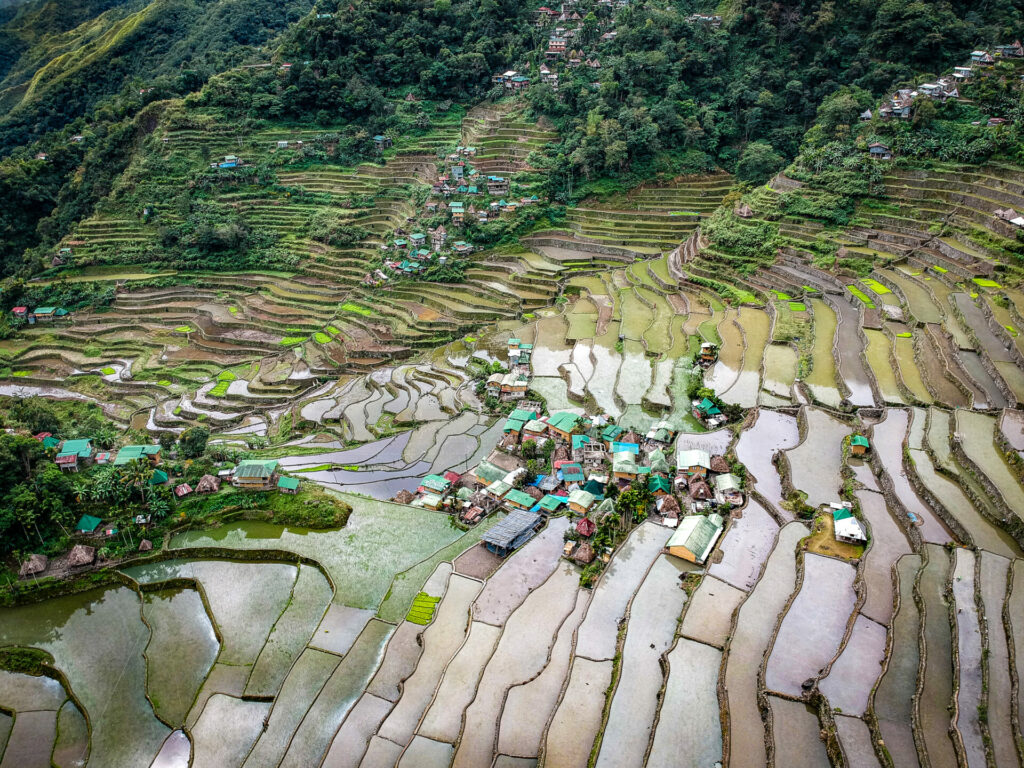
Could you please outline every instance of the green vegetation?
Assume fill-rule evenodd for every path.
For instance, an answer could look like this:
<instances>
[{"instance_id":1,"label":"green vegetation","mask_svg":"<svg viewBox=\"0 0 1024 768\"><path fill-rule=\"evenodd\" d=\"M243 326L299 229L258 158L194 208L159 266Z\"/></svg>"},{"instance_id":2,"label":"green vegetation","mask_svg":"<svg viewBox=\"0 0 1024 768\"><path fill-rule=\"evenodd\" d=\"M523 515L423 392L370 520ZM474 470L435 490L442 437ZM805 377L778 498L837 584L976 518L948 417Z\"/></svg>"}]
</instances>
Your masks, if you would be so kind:
<instances>
[{"instance_id":1,"label":"green vegetation","mask_svg":"<svg viewBox=\"0 0 1024 768\"><path fill-rule=\"evenodd\" d=\"M874 308L875 306L872 300L865 293L855 286L851 285L847 287L851 294L853 295L869 308Z\"/></svg>"}]
</instances>

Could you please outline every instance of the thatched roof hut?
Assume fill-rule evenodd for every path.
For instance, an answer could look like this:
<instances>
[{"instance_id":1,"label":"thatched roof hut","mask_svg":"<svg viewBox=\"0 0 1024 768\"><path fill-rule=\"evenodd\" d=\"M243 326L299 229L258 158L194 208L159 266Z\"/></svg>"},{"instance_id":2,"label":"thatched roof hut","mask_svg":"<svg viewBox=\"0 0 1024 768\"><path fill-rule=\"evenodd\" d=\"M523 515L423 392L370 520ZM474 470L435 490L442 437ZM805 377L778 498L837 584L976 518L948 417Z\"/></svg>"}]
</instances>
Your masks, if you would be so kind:
<instances>
[{"instance_id":1,"label":"thatched roof hut","mask_svg":"<svg viewBox=\"0 0 1024 768\"><path fill-rule=\"evenodd\" d=\"M581 565L586 565L592 562L596 558L596 553L592 545L588 542L583 542L576 551L573 557L574 561Z\"/></svg>"},{"instance_id":2,"label":"thatched roof hut","mask_svg":"<svg viewBox=\"0 0 1024 768\"><path fill-rule=\"evenodd\" d=\"M76 544L69 553L67 559L67 565L70 567L79 567L91 564L95 559L95 548L84 544Z\"/></svg>"},{"instance_id":3,"label":"thatched roof hut","mask_svg":"<svg viewBox=\"0 0 1024 768\"><path fill-rule=\"evenodd\" d=\"M203 476L194 489L196 493L212 493L218 491L220 486L220 478L208 474Z\"/></svg>"},{"instance_id":4,"label":"thatched roof hut","mask_svg":"<svg viewBox=\"0 0 1024 768\"><path fill-rule=\"evenodd\" d=\"M695 500L708 500L712 498L712 493L709 486L705 481L694 478L689 485L689 493L691 498Z\"/></svg>"},{"instance_id":5,"label":"thatched roof hut","mask_svg":"<svg viewBox=\"0 0 1024 768\"><path fill-rule=\"evenodd\" d=\"M531 496L536 502L543 498L545 494L541 490L535 486L529 486L524 488L524 492Z\"/></svg>"},{"instance_id":6,"label":"thatched roof hut","mask_svg":"<svg viewBox=\"0 0 1024 768\"><path fill-rule=\"evenodd\" d=\"M415 499L415 495L410 491L402 488L394 497L394 502L401 504L410 504Z\"/></svg>"},{"instance_id":7,"label":"thatched roof hut","mask_svg":"<svg viewBox=\"0 0 1024 768\"><path fill-rule=\"evenodd\" d=\"M639 444L641 441L641 437L634 431L630 430L621 435L618 442L623 443L628 443Z\"/></svg>"},{"instance_id":8,"label":"thatched roof hut","mask_svg":"<svg viewBox=\"0 0 1024 768\"><path fill-rule=\"evenodd\" d=\"M731 468L727 460L721 455L711 456L710 465L710 470L715 473L722 474L730 472Z\"/></svg>"},{"instance_id":9,"label":"thatched roof hut","mask_svg":"<svg viewBox=\"0 0 1024 768\"><path fill-rule=\"evenodd\" d=\"M571 460L569 446L562 444L557 447L553 453L552 458L552 462L567 461Z\"/></svg>"},{"instance_id":10,"label":"thatched roof hut","mask_svg":"<svg viewBox=\"0 0 1024 768\"><path fill-rule=\"evenodd\" d=\"M27 560L22 563L19 572L19 577L24 577L39 574L46 570L48 563L48 559L45 555L37 554L31 554Z\"/></svg>"},{"instance_id":11,"label":"thatched roof hut","mask_svg":"<svg viewBox=\"0 0 1024 768\"><path fill-rule=\"evenodd\" d=\"M659 510L662 516L667 519L678 519L681 511L678 501L671 495L665 495L662 499L660 508Z\"/></svg>"},{"instance_id":12,"label":"thatched roof hut","mask_svg":"<svg viewBox=\"0 0 1024 768\"><path fill-rule=\"evenodd\" d=\"M147 552L153 550L153 545L151 541L147 539L144 539L140 542L139 549L140 552Z\"/></svg>"},{"instance_id":13,"label":"thatched roof hut","mask_svg":"<svg viewBox=\"0 0 1024 768\"><path fill-rule=\"evenodd\" d=\"M734 210L735 214L741 218L748 219L752 217L754 212L748 204L742 201Z\"/></svg>"}]
</instances>

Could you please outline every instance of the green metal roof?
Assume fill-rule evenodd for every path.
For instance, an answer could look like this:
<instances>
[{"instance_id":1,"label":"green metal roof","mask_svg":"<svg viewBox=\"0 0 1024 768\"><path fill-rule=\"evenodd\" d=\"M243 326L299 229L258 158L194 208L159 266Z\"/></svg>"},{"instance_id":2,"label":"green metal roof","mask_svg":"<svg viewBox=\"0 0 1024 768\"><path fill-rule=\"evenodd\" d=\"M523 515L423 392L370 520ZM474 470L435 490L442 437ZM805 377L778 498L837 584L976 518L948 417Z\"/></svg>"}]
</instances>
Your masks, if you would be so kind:
<instances>
[{"instance_id":1,"label":"green metal roof","mask_svg":"<svg viewBox=\"0 0 1024 768\"><path fill-rule=\"evenodd\" d=\"M423 478L420 484L423 487L438 493L442 493L448 490L451 485L450 481L436 474L430 474Z\"/></svg>"},{"instance_id":2,"label":"green metal roof","mask_svg":"<svg viewBox=\"0 0 1024 768\"><path fill-rule=\"evenodd\" d=\"M524 507L528 509L534 505L534 499L530 495L522 491L516 489L512 489L507 492L504 497L504 500Z\"/></svg>"},{"instance_id":3,"label":"green metal roof","mask_svg":"<svg viewBox=\"0 0 1024 768\"><path fill-rule=\"evenodd\" d=\"M288 490L295 490L299 487L300 479L292 477L280 476L277 485L278 488Z\"/></svg>"},{"instance_id":4,"label":"green metal roof","mask_svg":"<svg viewBox=\"0 0 1024 768\"><path fill-rule=\"evenodd\" d=\"M582 447L582 445L590 443L590 439L587 435L577 434L573 434L572 437L572 449L575 451Z\"/></svg>"},{"instance_id":5,"label":"green metal roof","mask_svg":"<svg viewBox=\"0 0 1024 768\"><path fill-rule=\"evenodd\" d=\"M581 506L585 509L589 509L595 502L595 498L593 494L581 489L578 489L571 492L569 496L569 503Z\"/></svg>"},{"instance_id":6,"label":"green metal roof","mask_svg":"<svg viewBox=\"0 0 1024 768\"><path fill-rule=\"evenodd\" d=\"M234 474L236 478L265 478L269 479L276 469L278 464L277 460L246 460L239 463L235 469Z\"/></svg>"},{"instance_id":7,"label":"green metal roof","mask_svg":"<svg viewBox=\"0 0 1024 768\"><path fill-rule=\"evenodd\" d=\"M475 475L479 481L489 484L503 479L507 473L506 471L489 462L484 459L477 467L474 472Z\"/></svg>"},{"instance_id":8,"label":"green metal roof","mask_svg":"<svg viewBox=\"0 0 1024 768\"><path fill-rule=\"evenodd\" d=\"M76 526L76 531L85 532L92 532L103 523L100 518L89 515L83 515L78 522Z\"/></svg>"},{"instance_id":9,"label":"green metal roof","mask_svg":"<svg viewBox=\"0 0 1024 768\"><path fill-rule=\"evenodd\" d=\"M515 419L510 418L506 422L503 429L504 433L513 432L518 432L522 430L525 425L525 422Z\"/></svg>"},{"instance_id":10,"label":"green metal roof","mask_svg":"<svg viewBox=\"0 0 1024 768\"><path fill-rule=\"evenodd\" d=\"M565 497L564 497L547 494L538 503L540 508L548 512L554 512L558 510L560 506L567 502Z\"/></svg>"},{"instance_id":11,"label":"green metal roof","mask_svg":"<svg viewBox=\"0 0 1024 768\"><path fill-rule=\"evenodd\" d=\"M622 427L615 424L610 424L606 426L601 434L602 439L607 442L610 441L615 441L618 436L622 434L624 430Z\"/></svg>"},{"instance_id":12,"label":"green metal roof","mask_svg":"<svg viewBox=\"0 0 1024 768\"><path fill-rule=\"evenodd\" d=\"M160 451L160 445L131 445L122 447L118 452L114 462L115 465L123 465L137 459L146 458L153 455L157 455Z\"/></svg>"},{"instance_id":13,"label":"green metal roof","mask_svg":"<svg viewBox=\"0 0 1024 768\"><path fill-rule=\"evenodd\" d=\"M861 446L866 448L869 447L869 443L868 439L864 436L860 435L853 435L851 438L851 445Z\"/></svg>"},{"instance_id":14,"label":"green metal roof","mask_svg":"<svg viewBox=\"0 0 1024 768\"><path fill-rule=\"evenodd\" d=\"M648 484L648 488L651 492L662 491L668 493L671 489L671 485L667 479L659 475L651 478Z\"/></svg>"},{"instance_id":15,"label":"green metal roof","mask_svg":"<svg viewBox=\"0 0 1024 768\"><path fill-rule=\"evenodd\" d=\"M569 412L563 411L551 415L548 421L549 426L565 432L571 432L578 424L580 420L579 416Z\"/></svg>"},{"instance_id":16,"label":"green metal roof","mask_svg":"<svg viewBox=\"0 0 1024 768\"><path fill-rule=\"evenodd\" d=\"M162 470L158 469L155 469L149 481L149 485L157 485L165 483L168 481L168 474Z\"/></svg>"},{"instance_id":17,"label":"green metal roof","mask_svg":"<svg viewBox=\"0 0 1024 768\"><path fill-rule=\"evenodd\" d=\"M77 439L75 440L68 440L64 441L59 454L60 456L75 455L81 458L88 458L92 453L91 441L88 439Z\"/></svg>"},{"instance_id":18,"label":"green metal roof","mask_svg":"<svg viewBox=\"0 0 1024 768\"><path fill-rule=\"evenodd\" d=\"M538 414L534 410L517 408L512 411L509 415L509 419L513 419L525 422L534 419L536 419Z\"/></svg>"},{"instance_id":19,"label":"green metal roof","mask_svg":"<svg viewBox=\"0 0 1024 768\"><path fill-rule=\"evenodd\" d=\"M697 515L690 515L683 518L680 522L676 531L665 545L669 549L679 546L684 548L691 553L701 562L723 526L723 519L715 513L707 516Z\"/></svg>"}]
</instances>

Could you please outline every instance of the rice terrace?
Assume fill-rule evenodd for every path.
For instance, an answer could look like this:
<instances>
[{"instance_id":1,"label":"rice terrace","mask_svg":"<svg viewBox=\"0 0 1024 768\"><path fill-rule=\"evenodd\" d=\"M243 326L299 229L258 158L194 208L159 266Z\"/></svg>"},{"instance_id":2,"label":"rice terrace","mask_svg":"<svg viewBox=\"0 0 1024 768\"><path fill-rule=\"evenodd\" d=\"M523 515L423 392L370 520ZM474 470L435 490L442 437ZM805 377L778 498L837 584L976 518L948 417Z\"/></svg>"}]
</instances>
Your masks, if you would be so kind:
<instances>
[{"instance_id":1,"label":"rice terrace","mask_svg":"<svg viewBox=\"0 0 1024 768\"><path fill-rule=\"evenodd\" d=\"M0 11L0 569L0 768L434 768L669 768L999 768L1024 764L1024 50L1021 3L768 3L763 0L568 0L551 7L514 0L288 0L12 0Z\"/></svg>"}]
</instances>

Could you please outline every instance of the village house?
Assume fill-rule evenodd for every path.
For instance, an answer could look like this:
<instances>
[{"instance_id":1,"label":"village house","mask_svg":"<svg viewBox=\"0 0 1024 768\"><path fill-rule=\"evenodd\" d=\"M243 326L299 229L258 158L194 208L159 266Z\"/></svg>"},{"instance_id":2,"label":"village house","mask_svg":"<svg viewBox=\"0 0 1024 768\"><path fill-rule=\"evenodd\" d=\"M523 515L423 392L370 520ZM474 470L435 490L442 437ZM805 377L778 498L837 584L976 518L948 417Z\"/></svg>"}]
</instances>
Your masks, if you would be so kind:
<instances>
[{"instance_id":1,"label":"village house","mask_svg":"<svg viewBox=\"0 0 1024 768\"><path fill-rule=\"evenodd\" d=\"M460 202L452 202L450 206L450 211L452 218L453 224L463 224L465 213L464 204Z\"/></svg>"},{"instance_id":2,"label":"village house","mask_svg":"<svg viewBox=\"0 0 1024 768\"><path fill-rule=\"evenodd\" d=\"M417 248L422 247L425 243L425 235L419 232L415 232L410 235L410 241L413 246Z\"/></svg>"},{"instance_id":3,"label":"village house","mask_svg":"<svg viewBox=\"0 0 1024 768\"><path fill-rule=\"evenodd\" d=\"M567 39L562 36L552 35L549 39L546 54L547 58L560 58L565 55L567 44Z\"/></svg>"},{"instance_id":4,"label":"village house","mask_svg":"<svg viewBox=\"0 0 1024 768\"><path fill-rule=\"evenodd\" d=\"M671 485L666 477L659 475L652 475L648 481L648 489L655 497L667 495L671 493Z\"/></svg>"},{"instance_id":5,"label":"village house","mask_svg":"<svg viewBox=\"0 0 1024 768\"><path fill-rule=\"evenodd\" d=\"M230 154L224 156L223 160L210 166L212 167L216 167L220 169L228 169L240 166L243 162L236 155Z\"/></svg>"},{"instance_id":6,"label":"village house","mask_svg":"<svg viewBox=\"0 0 1024 768\"><path fill-rule=\"evenodd\" d=\"M448 494L452 487L451 481L441 476L434 474L430 474L423 478L416 492L423 494L433 493L444 498Z\"/></svg>"},{"instance_id":7,"label":"village house","mask_svg":"<svg viewBox=\"0 0 1024 768\"><path fill-rule=\"evenodd\" d=\"M976 50L971 53L971 59L972 63L984 66L992 66L994 63L994 59L992 55L986 51L982 50Z\"/></svg>"},{"instance_id":8,"label":"village house","mask_svg":"<svg viewBox=\"0 0 1024 768\"><path fill-rule=\"evenodd\" d=\"M995 54L1002 58L1019 58L1024 57L1024 46L1020 40L1017 40L1008 45L999 45L995 47Z\"/></svg>"},{"instance_id":9,"label":"village house","mask_svg":"<svg viewBox=\"0 0 1024 768\"><path fill-rule=\"evenodd\" d=\"M652 444L652 448L655 448L668 445L674 440L675 434L675 430L668 422L663 420L654 424L648 432L646 436L647 441Z\"/></svg>"},{"instance_id":10,"label":"village house","mask_svg":"<svg viewBox=\"0 0 1024 768\"><path fill-rule=\"evenodd\" d=\"M523 399L526 395L529 385L529 378L520 373L510 373L503 375L501 386L501 400L506 401Z\"/></svg>"},{"instance_id":11,"label":"village house","mask_svg":"<svg viewBox=\"0 0 1024 768\"><path fill-rule=\"evenodd\" d=\"M854 516L849 508L841 505L834 505L832 510L834 533L834 538L838 541L858 545L867 543L867 535L863 523Z\"/></svg>"},{"instance_id":12,"label":"village house","mask_svg":"<svg viewBox=\"0 0 1024 768\"><path fill-rule=\"evenodd\" d=\"M529 78L522 75L517 75L505 82L505 87L513 91L519 91L525 89L529 84Z\"/></svg>"},{"instance_id":13,"label":"village house","mask_svg":"<svg viewBox=\"0 0 1024 768\"><path fill-rule=\"evenodd\" d=\"M706 450L698 449L683 449L678 451L676 464L679 472L684 473L689 476L698 476L702 478L706 476L710 469L711 465L711 459L710 455Z\"/></svg>"},{"instance_id":14,"label":"village house","mask_svg":"<svg viewBox=\"0 0 1024 768\"><path fill-rule=\"evenodd\" d=\"M536 501L528 494L522 491L512 488L504 495L503 500L506 506L511 510L530 510Z\"/></svg>"},{"instance_id":15,"label":"village house","mask_svg":"<svg viewBox=\"0 0 1024 768\"><path fill-rule=\"evenodd\" d=\"M699 401L693 401L692 413L695 418L710 427L715 426L719 423L724 422L724 416L721 411L713 401L706 397Z\"/></svg>"},{"instance_id":16,"label":"village house","mask_svg":"<svg viewBox=\"0 0 1024 768\"><path fill-rule=\"evenodd\" d=\"M576 462L566 462L559 465L558 469L562 482L567 486L579 485L585 481L585 475L582 466Z\"/></svg>"},{"instance_id":17,"label":"village house","mask_svg":"<svg viewBox=\"0 0 1024 768\"><path fill-rule=\"evenodd\" d=\"M850 440L850 451L853 456L860 456L866 454L870 447L869 439L862 435L853 435Z\"/></svg>"},{"instance_id":18,"label":"village house","mask_svg":"<svg viewBox=\"0 0 1024 768\"><path fill-rule=\"evenodd\" d=\"M892 152L889 146L880 142L873 142L868 147L870 156L874 159L890 160L892 157Z\"/></svg>"},{"instance_id":19,"label":"village house","mask_svg":"<svg viewBox=\"0 0 1024 768\"><path fill-rule=\"evenodd\" d=\"M569 442L573 433L576 432L580 425L580 416L569 412L563 411L551 415L548 421L548 425L549 435L554 438Z\"/></svg>"},{"instance_id":20,"label":"village house","mask_svg":"<svg viewBox=\"0 0 1024 768\"><path fill-rule=\"evenodd\" d=\"M716 345L710 342L705 342L701 344L699 356L699 364L705 367L715 362L718 357L718 350Z\"/></svg>"},{"instance_id":21,"label":"village house","mask_svg":"<svg viewBox=\"0 0 1024 768\"><path fill-rule=\"evenodd\" d=\"M114 461L114 466L122 466L139 459L148 459L152 465L158 465L161 460L161 446L149 444L142 445L130 445L120 448Z\"/></svg>"},{"instance_id":22,"label":"village house","mask_svg":"<svg viewBox=\"0 0 1024 768\"><path fill-rule=\"evenodd\" d=\"M669 554L700 565L705 562L713 549L721 534L724 526L723 518L716 514L705 515L689 515L680 520L676 530L666 544L666 549Z\"/></svg>"},{"instance_id":23,"label":"village house","mask_svg":"<svg viewBox=\"0 0 1024 768\"><path fill-rule=\"evenodd\" d=\"M547 422L537 419L530 419L523 427L521 433L523 440L536 440L539 445L541 441L547 441Z\"/></svg>"},{"instance_id":24,"label":"village house","mask_svg":"<svg viewBox=\"0 0 1024 768\"><path fill-rule=\"evenodd\" d=\"M375 150L379 153L392 146L392 140L387 135L377 135L373 137Z\"/></svg>"},{"instance_id":25,"label":"village house","mask_svg":"<svg viewBox=\"0 0 1024 768\"><path fill-rule=\"evenodd\" d=\"M278 477L277 468L278 462L274 460L244 460L237 465L232 475L232 484L241 488L253 490L270 490L276 486Z\"/></svg>"},{"instance_id":26,"label":"village house","mask_svg":"<svg viewBox=\"0 0 1024 768\"><path fill-rule=\"evenodd\" d=\"M447 239L447 231L443 225L440 225L429 234L431 234L432 250L435 252L440 252L443 248Z\"/></svg>"},{"instance_id":27,"label":"village house","mask_svg":"<svg viewBox=\"0 0 1024 768\"><path fill-rule=\"evenodd\" d=\"M625 451L613 453L612 462L612 475L616 480L632 482L636 479L639 473L639 469L634 454Z\"/></svg>"},{"instance_id":28,"label":"village house","mask_svg":"<svg viewBox=\"0 0 1024 768\"><path fill-rule=\"evenodd\" d=\"M568 501L569 509L578 514L586 516L594 506L596 501L594 495L582 489L576 489L569 494Z\"/></svg>"},{"instance_id":29,"label":"village house","mask_svg":"<svg viewBox=\"0 0 1024 768\"><path fill-rule=\"evenodd\" d=\"M624 431L623 427L613 424L608 424L603 428L601 435L601 439L605 444L607 450L612 451L613 444Z\"/></svg>"},{"instance_id":30,"label":"village house","mask_svg":"<svg viewBox=\"0 0 1024 768\"><path fill-rule=\"evenodd\" d=\"M719 505L728 506L741 506L743 502L743 494L740 487L740 480L736 475L730 472L718 475L714 478L715 500Z\"/></svg>"},{"instance_id":31,"label":"village house","mask_svg":"<svg viewBox=\"0 0 1024 768\"><path fill-rule=\"evenodd\" d=\"M488 193L492 195L501 195L509 193L509 182L507 178L498 176L489 175L486 181Z\"/></svg>"},{"instance_id":32,"label":"village house","mask_svg":"<svg viewBox=\"0 0 1024 768\"><path fill-rule=\"evenodd\" d=\"M55 459L57 466L64 471L77 471L80 465L88 463L92 457L93 451L90 439L64 440Z\"/></svg>"},{"instance_id":33,"label":"village house","mask_svg":"<svg viewBox=\"0 0 1024 768\"><path fill-rule=\"evenodd\" d=\"M953 71L953 77L958 80L962 81L966 81L972 78L973 74L973 70L971 66L954 66Z\"/></svg>"}]
</instances>

